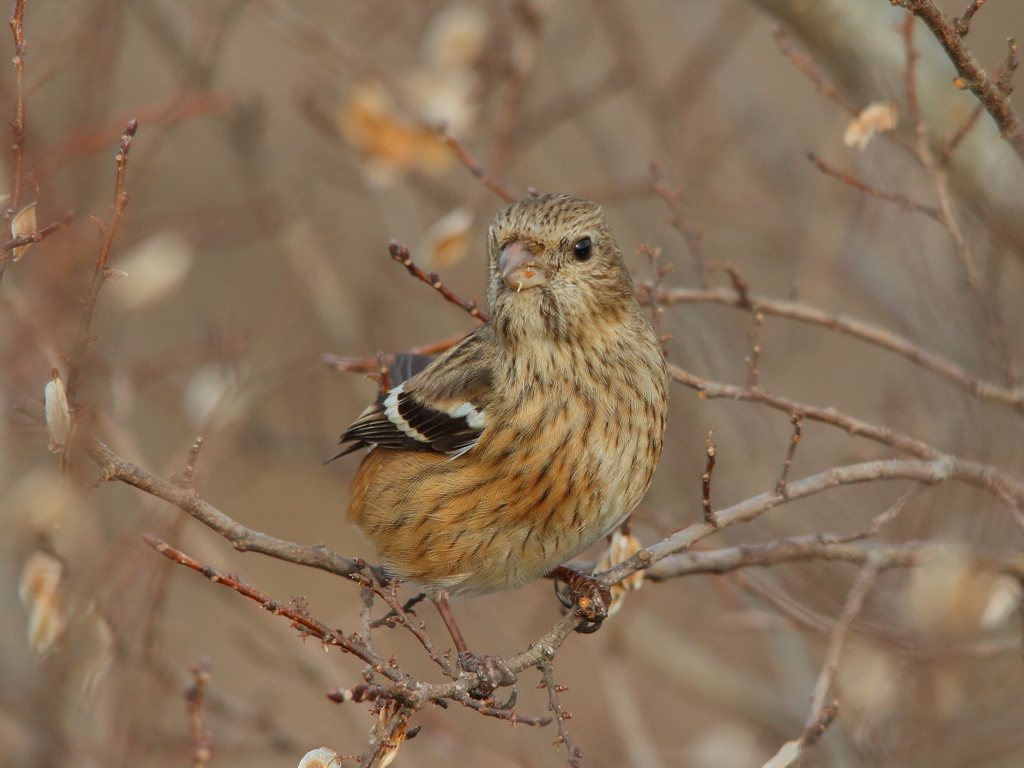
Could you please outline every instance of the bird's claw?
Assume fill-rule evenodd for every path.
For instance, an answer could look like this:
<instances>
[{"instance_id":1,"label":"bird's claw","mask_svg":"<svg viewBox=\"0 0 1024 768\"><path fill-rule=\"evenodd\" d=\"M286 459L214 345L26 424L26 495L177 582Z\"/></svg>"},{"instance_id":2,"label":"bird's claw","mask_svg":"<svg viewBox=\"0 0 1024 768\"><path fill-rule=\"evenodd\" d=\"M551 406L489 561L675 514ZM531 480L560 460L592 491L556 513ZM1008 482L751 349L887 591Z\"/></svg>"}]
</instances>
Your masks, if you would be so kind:
<instances>
[{"instance_id":1,"label":"bird's claw","mask_svg":"<svg viewBox=\"0 0 1024 768\"><path fill-rule=\"evenodd\" d=\"M556 594L566 609L575 609L575 614L583 620L574 630L578 633L588 634L597 631L608 614L608 608L611 604L611 591L602 581L581 572L563 566L556 573L555 578L564 581L569 593L565 594L558 590L556 580Z\"/></svg>"},{"instance_id":2,"label":"bird's claw","mask_svg":"<svg viewBox=\"0 0 1024 768\"><path fill-rule=\"evenodd\" d=\"M475 699L484 700L489 699L498 687L513 685L517 680L517 676L509 668L504 660L497 656L480 656L467 652L459 652L459 665L464 671L472 673L478 677L479 681L468 693ZM516 694L515 690L507 703L497 708L510 708L514 703Z\"/></svg>"}]
</instances>

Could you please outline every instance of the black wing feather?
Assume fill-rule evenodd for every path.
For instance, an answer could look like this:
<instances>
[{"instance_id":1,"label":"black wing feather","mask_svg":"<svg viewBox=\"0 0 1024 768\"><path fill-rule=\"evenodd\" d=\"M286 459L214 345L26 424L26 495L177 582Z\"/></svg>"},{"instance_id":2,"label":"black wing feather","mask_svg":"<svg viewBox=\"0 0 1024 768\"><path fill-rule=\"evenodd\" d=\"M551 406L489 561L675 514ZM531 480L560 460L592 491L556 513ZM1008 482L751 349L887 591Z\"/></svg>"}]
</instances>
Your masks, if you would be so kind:
<instances>
[{"instance_id":1,"label":"black wing feather","mask_svg":"<svg viewBox=\"0 0 1024 768\"><path fill-rule=\"evenodd\" d=\"M490 369L483 363L485 347L493 342L490 328L485 324L435 360L423 355L404 353L397 354L391 369L391 380L394 388L379 397L342 435L341 443L353 443L335 458L365 447L378 446L394 449L456 454L471 447L483 432L483 414L491 392Z\"/></svg>"}]
</instances>

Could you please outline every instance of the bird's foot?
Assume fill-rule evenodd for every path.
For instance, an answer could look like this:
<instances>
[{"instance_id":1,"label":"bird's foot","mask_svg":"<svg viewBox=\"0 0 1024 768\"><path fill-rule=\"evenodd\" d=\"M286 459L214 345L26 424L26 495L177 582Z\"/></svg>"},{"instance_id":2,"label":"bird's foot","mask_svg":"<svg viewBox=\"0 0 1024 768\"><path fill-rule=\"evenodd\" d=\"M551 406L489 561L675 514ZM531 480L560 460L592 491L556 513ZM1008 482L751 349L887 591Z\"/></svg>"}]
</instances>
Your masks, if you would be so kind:
<instances>
[{"instance_id":1,"label":"bird's foot","mask_svg":"<svg viewBox=\"0 0 1024 768\"><path fill-rule=\"evenodd\" d=\"M609 588L601 581L587 574L565 566L559 566L547 576L556 580L556 594L566 609L575 609L576 615L582 618L582 622L576 627L575 632L587 634L597 631L608 614L608 608L611 604L611 593ZM568 594L564 594L557 589L559 580L566 585Z\"/></svg>"},{"instance_id":2,"label":"bird's foot","mask_svg":"<svg viewBox=\"0 0 1024 768\"><path fill-rule=\"evenodd\" d=\"M517 677L502 658L497 656L478 656L467 651L459 653L459 665L463 670L477 675L479 682L469 692L470 696L479 700L486 700L490 698L498 687L509 686L517 682ZM515 690L507 704L496 707L500 709L510 707L515 700Z\"/></svg>"}]
</instances>

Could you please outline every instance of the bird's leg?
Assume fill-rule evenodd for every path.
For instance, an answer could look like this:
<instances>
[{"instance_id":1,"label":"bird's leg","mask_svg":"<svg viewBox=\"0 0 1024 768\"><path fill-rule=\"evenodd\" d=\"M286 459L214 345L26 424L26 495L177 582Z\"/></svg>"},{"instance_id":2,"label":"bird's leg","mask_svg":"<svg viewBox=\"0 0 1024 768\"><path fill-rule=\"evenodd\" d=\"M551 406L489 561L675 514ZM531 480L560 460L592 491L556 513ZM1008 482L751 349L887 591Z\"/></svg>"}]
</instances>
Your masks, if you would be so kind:
<instances>
[{"instance_id":1,"label":"bird's leg","mask_svg":"<svg viewBox=\"0 0 1024 768\"><path fill-rule=\"evenodd\" d=\"M611 599L610 589L604 583L590 575L563 565L550 572L546 577L556 580L556 593L567 608L576 605L576 614L584 619L575 631L581 633L591 633L596 631L607 617ZM565 583L569 591L569 604L558 591L557 581Z\"/></svg>"},{"instance_id":2,"label":"bird's leg","mask_svg":"<svg viewBox=\"0 0 1024 768\"><path fill-rule=\"evenodd\" d=\"M457 650L460 667L465 671L476 674L480 682L468 692L474 699L489 699L497 687L513 685L517 680L517 676L508 667L502 658L495 656L478 656L470 652L452 613L446 597L440 597L433 600L451 636Z\"/></svg>"}]
</instances>

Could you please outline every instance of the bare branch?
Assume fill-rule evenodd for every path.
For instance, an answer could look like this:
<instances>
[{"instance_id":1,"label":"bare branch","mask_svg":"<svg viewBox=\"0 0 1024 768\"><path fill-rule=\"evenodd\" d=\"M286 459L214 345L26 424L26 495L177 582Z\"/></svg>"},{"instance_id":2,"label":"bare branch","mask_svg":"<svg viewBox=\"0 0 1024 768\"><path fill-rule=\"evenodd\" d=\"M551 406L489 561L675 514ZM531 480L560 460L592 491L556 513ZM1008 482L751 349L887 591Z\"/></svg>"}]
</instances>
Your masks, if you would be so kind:
<instances>
[{"instance_id":1,"label":"bare branch","mask_svg":"<svg viewBox=\"0 0 1024 768\"><path fill-rule=\"evenodd\" d=\"M716 303L752 312L782 317L818 326L853 337L898 354L925 369L950 381L964 390L980 399L1010 405L1024 414L1024 389L1005 387L970 376L954 362L919 346L893 332L847 316L830 313L801 303L781 300L723 289L700 290L690 289L673 289L660 292L658 299L662 304L687 303ZM649 298L641 296L645 303Z\"/></svg>"},{"instance_id":2,"label":"bare branch","mask_svg":"<svg viewBox=\"0 0 1024 768\"><path fill-rule=\"evenodd\" d=\"M199 497L193 489L164 480L117 456L103 443L92 437L86 437L85 450L101 469L105 480L118 480L175 505L227 539L240 552L260 552L282 560L316 568L347 577L352 577L360 573L360 565L354 560L342 557L323 546L303 546L281 540L247 528L229 517Z\"/></svg>"},{"instance_id":3,"label":"bare branch","mask_svg":"<svg viewBox=\"0 0 1024 768\"><path fill-rule=\"evenodd\" d=\"M393 259L404 266L410 274L429 285L448 301L464 310L481 322L487 322L488 315L478 308L475 301L467 301L458 296L444 285L436 273L427 274L413 263L407 247L392 240L389 245L389 251Z\"/></svg>"},{"instance_id":4,"label":"bare branch","mask_svg":"<svg viewBox=\"0 0 1024 768\"><path fill-rule=\"evenodd\" d=\"M957 28L931 0L898 0L898 4L923 20L943 47L959 74L958 87L969 89L974 93L999 126L1001 135L1024 161L1024 126L1013 109L1009 99L984 71L964 43L961 34Z\"/></svg>"},{"instance_id":5,"label":"bare branch","mask_svg":"<svg viewBox=\"0 0 1024 768\"><path fill-rule=\"evenodd\" d=\"M405 682L406 676L371 651L362 639L355 635L347 636L338 630L333 630L309 616L304 606L288 607L274 600L230 574L222 574L206 566L150 534L143 534L144 542L172 561L197 571L213 582L222 584L257 602L270 613L291 619L294 626L313 635L326 644L336 646L346 652L356 656L371 666L376 673L382 674L396 682Z\"/></svg>"},{"instance_id":6,"label":"bare branch","mask_svg":"<svg viewBox=\"0 0 1024 768\"><path fill-rule=\"evenodd\" d=\"M848 537L825 534L811 534L766 542L702 551L688 551L666 557L645 571L645 578L657 582L690 575L711 573L720 574L752 567L768 567L783 563L812 561L843 562L864 565L870 557L876 558L881 569L912 568L941 557L956 554L970 559L977 567L1024 579L1024 556L1016 552L992 552L972 547L945 543L917 542L886 544L852 540Z\"/></svg>"}]
</instances>

